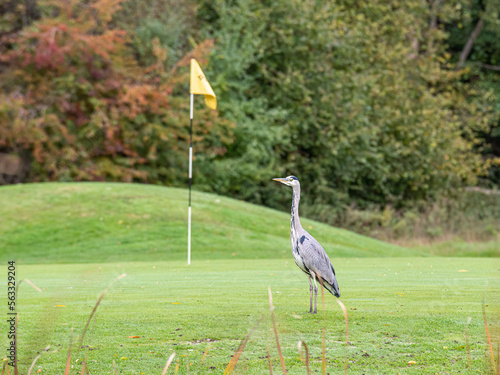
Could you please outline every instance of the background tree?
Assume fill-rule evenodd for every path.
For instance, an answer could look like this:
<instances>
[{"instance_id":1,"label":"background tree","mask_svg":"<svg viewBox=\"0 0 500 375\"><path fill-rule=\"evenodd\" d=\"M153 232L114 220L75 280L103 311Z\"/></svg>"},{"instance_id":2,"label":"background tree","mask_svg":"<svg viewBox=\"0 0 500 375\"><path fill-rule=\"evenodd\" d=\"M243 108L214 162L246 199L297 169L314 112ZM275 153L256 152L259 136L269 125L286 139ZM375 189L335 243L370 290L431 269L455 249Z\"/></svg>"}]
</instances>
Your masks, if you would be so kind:
<instances>
[{"instance_id":1,"label":"background tree","mask_svg":"<svg viewBox=\"0 0 500 375\"><path fill-rule=\"evenodd\" d=\"M305 205L306 212L327 221L333 213L354 202L361 207L374 203L383 206L409 207L419 201L430 199L441 193L465 184L475 184L477 176L485 172L481 156L473 148L477 132L491 125L493 99L482 91L471 92L449 60L451 56L446 50L446 34L440 26L433 25L433 7L420 1L385 4L349 2L311 4L298 1L276 2L269 4L248 0L229 3L223 2L209 3L200 11L215 39L217 48L210 60L218 78L223 77L216 84L219 92L260 102L270 114L264 123L255 120L230 102L230 109L221 106L221 114L240 112L240 116L248 119L248 129L258 129L273 141L273 134L279 134L278 140L270 143L269 151L257 158L260 170L270 169L279 174L295 173L305 182L306 196L312 197ZM230 149L221 165L226 165L231 158L241 161L240 153L248 151L249 143L238 141L234 144L244 149ZM233 183L226 187L212 186L224 194L236 193L243 184ZM277 206L276 196L265 197L260 193L259 198L269 205ZM258 181L244 189L254 189L262 183L258 173L252 178Z\"/></svg>"},{"instance_id":2,"label":"background tree","mask_svg":"<svg viewBox=\"0 0 500 375\"><path fill-rule=\"evenodd\" d=\"M457 18L456 22L447 22L444 26L449 34L448 40L449 48L458 69L465 71L462 77L464 84L468 85L471 90L478 92L487 92L489 96L493 98L491 105L495 120L491 121L488 127L477 134L477 148L482 154L488 164L488 174L482 178L482 184L488 187L500 186L500 60L500 0L488 0L486 1L458 2L455 7Z\"/></svg>"}]
</instances>

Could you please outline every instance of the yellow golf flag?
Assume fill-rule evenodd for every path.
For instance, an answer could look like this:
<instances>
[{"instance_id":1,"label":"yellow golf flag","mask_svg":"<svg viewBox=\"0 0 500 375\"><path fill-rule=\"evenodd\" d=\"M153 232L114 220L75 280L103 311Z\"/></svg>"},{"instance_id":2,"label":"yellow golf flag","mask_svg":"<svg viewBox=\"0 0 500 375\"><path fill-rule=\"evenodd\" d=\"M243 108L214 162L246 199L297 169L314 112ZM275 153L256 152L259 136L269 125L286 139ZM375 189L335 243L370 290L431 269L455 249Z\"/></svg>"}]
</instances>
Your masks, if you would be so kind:
<instances>
[{"instance_id":1,"label":"yellow golf flag","mask_svg":"<svg viewBox=\"0 0 500 375\"><path fill-rule=\"evenodd\" d=\"M207 106L215 110L217 107L217 102L216 97L211 87L202 70L199 65L195 59L191 59L190 84L190 93L195 94L200 94L205 96L205 101Z\"/></svg>"}]
</instances>

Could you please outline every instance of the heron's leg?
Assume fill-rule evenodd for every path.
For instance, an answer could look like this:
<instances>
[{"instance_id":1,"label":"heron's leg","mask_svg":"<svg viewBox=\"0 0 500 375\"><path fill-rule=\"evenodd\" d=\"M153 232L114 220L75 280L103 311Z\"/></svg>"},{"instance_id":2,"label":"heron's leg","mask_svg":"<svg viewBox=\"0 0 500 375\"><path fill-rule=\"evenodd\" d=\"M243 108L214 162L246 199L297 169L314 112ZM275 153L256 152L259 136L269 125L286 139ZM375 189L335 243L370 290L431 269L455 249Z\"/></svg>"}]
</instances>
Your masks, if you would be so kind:
<instances>
[{"instance_id":1,"label":"heron's leg","mask_svg":"<svg viewBox=\"0 0 500 375\"><path fill-rule=\"evenodd\" d=\"M313 304L313 287L311 279L311 278L310 274L308 278L309 279L310 289L310 309L309 313L312 313L313 311L312 302Z\"/></svg>"},{"instance_id":2,"label":"heron's leg","mask_svg":"<svg viewBox=\"0 0 500 375\"><path fill-rule=\"evenodd\" d=\"M317 297L318 289L316 281L316 274L312 272L311 273L314 283L315 298L314 307L314 312L312 313L316 314L317 312ZM312 294L311 297L312 299Z\"/></svg>"}]
</instances>

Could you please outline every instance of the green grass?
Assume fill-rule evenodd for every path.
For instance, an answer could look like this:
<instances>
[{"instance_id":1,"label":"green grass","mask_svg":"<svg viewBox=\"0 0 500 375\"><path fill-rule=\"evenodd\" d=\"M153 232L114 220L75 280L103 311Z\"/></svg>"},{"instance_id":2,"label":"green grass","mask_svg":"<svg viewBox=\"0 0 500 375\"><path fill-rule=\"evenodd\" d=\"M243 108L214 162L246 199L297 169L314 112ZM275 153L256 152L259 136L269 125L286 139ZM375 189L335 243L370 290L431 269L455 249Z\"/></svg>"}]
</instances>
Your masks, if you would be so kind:
<instances>
[{"instance_id":1,"label":"green grass","mask_svg":"<svg viewBox=\"0 0 500 375\"><path fill-rule=\"evenodd\" d=\"M457 238L452 240L435 242L428 244L411 244L410 247L423 253L426 253L432 256L443 256L466 257L500 257L500 235L498 238L487 241L476 242L472 241L464 241L463 239Z\"/></svg>"},{"instance_id":2,"label":"green grass","mask_svg":"<svg viewBox=\"0 0 500 375\"><path fill-rule=\"evenodd\" d=\"M99 295L119 275L127 273L126 277L113 284L99 307L79 353L73 353L71 374L80 374L82 360L87 353L90 373L113 374L113 359L122 374L160 374L170 353L177 353L169 373L174 374L176 364L180 374L222 373L240 342L264 313L268 315L251 337L236 367L236 373L258 374L267 373L266 346L270 350L275 374L281 372L269 314L268 285L272 290L280 342L289 374L305 374L305 369L299 358L297 342L304 339L311 351L311 366L314 372L321 372L321 332L325 326L327 367L329 373L343 373L345 356L348 355L349 374L427 374L486 373L489 369L486 335L481 312L481 298L485 295L485 307L496 350L499 336L500 300L500 265L497 259L424 257L419 252L373 240L311 221L303 220L304 226L324 245L336 269L344 303L349 313L351 346L345 347L345 325L341 309L330 294L326 295L326 314L311 315L304 312L309 308L307 279L295 266L289 247L287 214L208 194L193 194L193 263L188 267L185 262L186 232L186 191L149 186L114 184L41 184L0 187L0 236L3 275L6 279L6 258L17 258L17 279L29 279L43 290L39 293L27 283L21 283L18 302L20 359L24 374L37 353L50 344L35 366L43 374L63 373L72 330L80 336ZM7 324L0 324L0 348L7 348ZM465 331L469 316L468 334L471 362L469 370ZM202 363L202 357L208 347L208 354Z\"/></svg>"}]
</instances>

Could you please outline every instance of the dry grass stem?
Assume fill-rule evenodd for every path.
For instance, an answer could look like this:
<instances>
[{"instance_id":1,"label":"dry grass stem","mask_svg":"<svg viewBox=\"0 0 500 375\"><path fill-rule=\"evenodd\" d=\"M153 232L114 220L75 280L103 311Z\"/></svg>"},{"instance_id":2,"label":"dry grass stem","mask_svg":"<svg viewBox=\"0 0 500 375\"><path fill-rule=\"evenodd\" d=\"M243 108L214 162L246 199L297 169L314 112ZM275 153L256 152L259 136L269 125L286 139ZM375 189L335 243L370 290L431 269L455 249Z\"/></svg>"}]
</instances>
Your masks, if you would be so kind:
<instances>
[{"instance_id":1,"label":"dry grass stem","mask_svg":"<svg viewBox=\"0 0 500 375\"><path fill-rule=\"evenodd\" d=\"M465 334L466 346L468 361L468 367L471 368L471 358L469 341L468 332L468 327L470 323L472 318L470 317L468 317L465 330Z\"/></svg>"},{"instance_id":2,"label":"dry grass stem","mask_svg":"<svg viewBox=\"0 0 500 375\"><path fill-rule=\"evenodd\" d=\"M482 311L485 328L485 329L487 336L488 344L490 352L492 368L493 372L498 372L497 367L495 363L495 358L492 345L489 328L488 326L485 308L485 299L484 294L483 292L482 303Z\"/></svg>"},{"instance_id":3,"label":"dry grass stem","mask_svg":"<svg viewBox=\"0 0 500 375\"><path fill-rule=\"evenodd\" d=\"M18 365L17 356L18 352L17 345L17 335L18 329L19 313L17 313L16 316L15 320L15 324L14 329L16 333L16 338L14 342L15 348L15 355L16 359L14 363L14 374L17 375L18 375L18 368L17 363ZM19 283L16 288L16 299L18 295L18 288L20 283ZM7 374L10 375L8 365L7 367Z\"/></svg>"},{"instance_id":4,"label":"dry grass stem","mask_svg":"<svg viewBox=\"0 0 500 375\"><path fill-rule=\"evenodd\" d=\"M228 375L231 374L235 367L246 345L246 344L255 330L260 324L264 319L266 315L264 314L263 314L259 321L258 321L252 329L247 335L241 342L239 346L225 370L224 375Z\"/></svg>"},{"instance_id":5,"label":"dry grass stem","mask_svg":"<svg viewBox=\"0 0 500 375\"><path fill-rule=\"evenodd\" d=\"M128 274L124 273L119 276L106 288L97 301L88 319L79 342L78 346L78 350L82 345L85 335L88 329L90 323L100 303L104 297L107 293L109 288L110 288L113 283L123 278Z\"/></svg>"},{"instance_id":6,"label":"dry grass stem","mask_svg":"<svg viewBox=\"0 0 500 375\"><path fill-rule=\"evenodd\" d=\"M497 368L497 375L500 375L500 342L498 342L497 345L497 359L498 363Z\"/></svg>"},{"instance_id":7,"label":"dry grass stem","mask_svg":"<svg viewBox=\"0 0 500 375\"><path fill-rule=\"evenodd\" d=\"M272 294L271 289L272 288L268 287L268 291L270 307L272 321L277 347L284 375L288 374L287 373L285 365L284 360L279 342L278 334L277 331L276 324L273 311L274 309L272 302Z\"/></svg>"},{"instance_id":8,"label":"dry grass stem","mask_svg":"<svg viewBox=\"0 0 500 375\"><path fill-rule=\"evenodd\" d=\"M87 360L88 354L88 350L87 352L84 359L81 372L81 375L84 375L86 367Z\"/></svg>"},{"instance_id":9,"label":"dry grass stem","mask_svg":"<svg viewBox=\"0 0 500 375\"><path fill-rule=\"evenodd\" d=\"M298 349L301 360L303 361L306 366L307 371L307 375L310 375L309 360L309 352L307 344L303 341L301 339L298 343ZM304 346L305 354L305 356L303 356L302 351L302 346Z\"/></svg>"},{"instance_id":10,"label":"dry grass stem","mask_svg":"<svg viewBox=\"0 0 500 375\"><path fill-rule=\"evenodd\" d=\"M347 310L345 306L340 299L337 299L337 302L340 306L344 314L345 321L346 327L346 344L348 347L349 343L349 328L348 315Z\"/></svg>"},{"instance_id":11,"label":"dry grass stem","mask_svg":"<svg viewBox=\"0 0 500 375\"><path fill-rule=\"evenodd\" d=\"M113 359L113 367L115 374L116 375L118 375L118 373L115 361Z\"/></svg>"},{"instance_id":12,"label":"dry grass stem","mask_svg":"<svg viewBox=\"0 0 500 375\"><path fill-rule=\"evenodd\" d=\"M7 361L4 361L2 369L2 375L5 375L5 371L7 371L7 375L10 375L9 369Z\"/></svg>"},{"instance_id":13,"label":"dry grass stem","mask_svg":"<svg viewBox=\"0 0 500 375\"><path fill-rule=\"evenodd\" d=\"M32 282L28 279L24 279L24 281L28 283L30 285L36 290L39 292L42 292L42 290Z\"/></svg>"},{"instance_id":14,"label":"dry grass stem","mask_svg":"<svg viewBox=\"0 0 500 375\"><path fill-rule=\"evenodd\" d=\"M202 357L201 362L202 363L203 363L205 359L208 354L210 347L211 349L211 344L208 344L208 345Z\"/></svg>"},{"instance_id":15,"label":"dry grass stem","mask_svg":"<svg viewBox=\"0 0 500 375\"><path fill-rule=\"evenodd\" d=\"M50 345L48 345L42 352L42 353L38 354L33 361L28 371L27 375L30 375L35 365L36 361L40 358L43 352L47 351L50 347Z\"/></svg>"},{"instance_id":16,"label":"dry grass stem","mask_svg":"<svg viewBox=\"0 0 500 375\"><path fill-rule=\"evenodd\" d=\"M65 373L63 374L67 375L69 374L71 362L72 349L73 339L73 328L71 328L70 341L68 352L67 360L66 364Z\"/></svg>"},{"instance_id":17,"label":"dry grass stem","mask_svg":"<svg viewBox=\"0 0 500 375\"><path fill-rule=\"evenodd\" d=\"M267 358L268 365L269 367L270 375L273 375L273 370L272 366L270 352L269 353L269 348L266 344Z\"/></svg>"},{"instance_id":18,"label":"dry grass stem","mask_svg":"<svg viewBox=\"0 0 500 375\"><path fill-rule=\"evenodd\" d=\"M176 354L174 353L176 352L172 353L169 357L163 370L162 375L165 375L175 356Z\"/></svg>"},{"instance_id":19,"label":"dry grass stem","mask_svg":"<svg viewBox=\"0 0 500 375\"><path fill-rule=\"evenodd\" d=\"M349 346L349 326L347 309L340 299L337 299L337 302L340 306L344 314L345 321L346 327L346 355L344 367L344 374L347 374L348 364L348 357L347 346Z\"/></svg>"}]
</instances>

